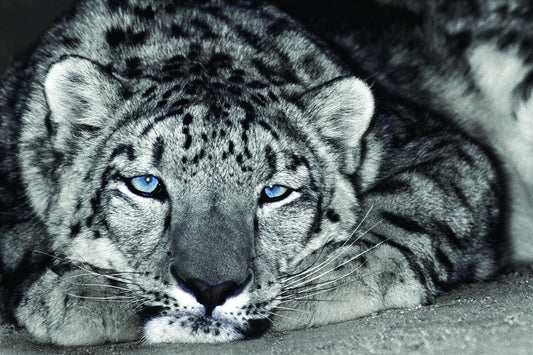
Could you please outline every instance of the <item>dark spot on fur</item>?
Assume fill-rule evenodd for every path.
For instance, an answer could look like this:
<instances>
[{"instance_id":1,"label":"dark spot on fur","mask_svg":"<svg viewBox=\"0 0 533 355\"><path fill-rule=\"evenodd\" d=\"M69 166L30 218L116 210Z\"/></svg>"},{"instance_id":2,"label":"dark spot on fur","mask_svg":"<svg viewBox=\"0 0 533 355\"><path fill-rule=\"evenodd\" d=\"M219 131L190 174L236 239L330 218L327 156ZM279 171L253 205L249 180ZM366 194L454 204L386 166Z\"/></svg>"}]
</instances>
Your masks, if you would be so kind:
<instances>
[{"instance_id":1,"label":"dark spot on fur","mask_svg":"<svg viewBox=\"0 0 533 355\"><path fill-rule=\"evenodd\" d=\"M179 38L188 36L188 34L183 30L181 26L180 26L176 23L175 23L171 25L170 30L170 34L172 37Z\"/></svg>"},{"instance_id":2,"label":"dark spot on fur","mask_svg":"<svg viewBox=\"0 0 533 355\"><path fill-rule=\"evenodd\" d=\"M142 70L140 69L141 63L141 59L137 57L133 57L126 60L126 64L127 68L125 72L125 76L132 77L134 77L142 75Z\"/></svg>"},{"instance_id":3,"label":"dark spot on fur","mask_svg":"<svg viewBox=\"0 0 533 355\"><path fill-rule=\"evenodd\" d=\"M275 154L273 150L270 146L266 146L265 151L265 158L269 167L269 173L272 174L277 170L277 159Z\"/></svg>"},{"instance_id":4,"label":"dark spot on fur","mask_svg":"<svg viewBox=\"0 0 533 355\"><path fill-rule=\"evenodd\" d=\"M289 170L296 171L299 166L304 165L305 165L306 161L302 157L295 154L293 154L290 159L290 163L287 167Z\"/></svg>"},{"instance_id":5,"label":"dark spot on fur","mask_svg":"<svg viewBox=\"0 0 533 355\"><path fill-rule=\"evenodd\" d=\"M163 99L168 99L171 95L173 91L174 90L170 89L166 91L165 91L162 96Z\"/></svg>"},{"instance_id":6,"label":"dark spot on fur","mask_svg":"<svg viewBox=\"0 0 533 355\"><path fill-rule=\"evenodd\" d=\"M154 147L153 154L154 165L159 165L161 161L164 152L165 144L164 140L162 137L158 137L156 140Z\"/></svg>"},{"instance_id":7,"label":"dark spot on fur","mask_svg":"<svg viewBox=\"0 0 533 355\"><path fill-rule=\"evenodd\" d=\"M278 97L271 91L268 92L269 97L273 100L271 101L277 102L279 101Z\"/></svg>"},{"instance_id":8,"label":"dark spot on fur","mask_svg":"<svg viewBox=\"0 0 533 355\"><path fill-rule=\"evenodd\" d=\"M340 216L334 210L330 209L326 211L326 216L330 221L335 223L340 221Z\"/></svg>"},{"instance_id":9,"label":"dark spot on fur","mask_svg":"<svg viewBox=\"0 0 533 355\"><path fill-rule=\"evenodd\" d=\"M168 102L169 101L162 99L164 100L161 100L157 103L156 108L160 109L166 106Z\"/></svg>"},{"instance_id":10,"label":"dark spot on fur","mask_svg":"<svg viewBox=\"0 0 533 355\"><path fill-rule=\"evenodd\" d=\"M119 9L125 9L127 8L129 4L129 0L108 0L108 6L112 11L116 11Z\"/></svg>"},{"instance_id":11,"label":"dark spot on fur","mask_svg":"<svg viewBox=\"0 0 533 355\"><path fill-rule=\"evenodd\" d=\"M267 87L268 86L266 83L259 81L255 80L246 84L247 87L253 89L263 89Z\"/></svg>"},{"instance_id":12,"label":"dark spot on fur","mask_svg":"<svg viewBox=\"0 0 533 355\"><path fill-rule=\"evenodd\" d=\"M180 107L185 106L189 104L189 100L187 99L182 99L175 101L172 105L172 107Z\"/></svg>"},{"instance_id":13,"label":"dark spot on fur","mask_svg":"<svg viewBox=\"0 0 533 355\"><path fill-rule=\"evenodd\" d=\"M141 136L145 136L146 135L153 129L154 125L151 121L141 132Z\"/></svg>"},{"instance_id":14,"label":"dark spot on fur","mask_svg":"<svg viewBox=\"0 0 533 355\"><path fill-rule=\"evenodd\" d=\"M140 17L147 20L155 18L154 17L155 13L151 6L149 5L145 8L144 9L138 6L135 6L134 11L135 14Z\"/></svg>"},{"instance_id":15,"label":"dark spot on fur","mask_svg":"<svg viewBox=\"0 0 533 355\"><path fill-rule=\"evenodd\" d=\"M51 119L51 112L48 112L46 116L45 117L45 126L49 137L53 136L55 133L55 128Z\"/></svg>"},{"instance_id":16,"label":"dark spot on fur","mask_svg":"<svg viewBox=\"0 0 533 355\"><path fill-rule=\"evenodd\" d=\"M70 233L69 237L71 238L75 238L79 233L81 229L81 226L79 222L71 226L70 227Z\"/></svg>"},{"instance_id":17,"label":"dark spot on fur","mask_svg":"<svg viewBox=\"0 0 533 355\"><path fill-rule=\"evenodd\" d=\"M246 29L241 26L237 26L237 31L240 37L251 46L257 50L261 50L262 46L262 44L261 46L262 41L260 36Z\"/></svg>"},{"instance_id":18,"label":"dark spot on fur","mask_svg":"<svg viewBox=\"0 0 533 355\"><path fill-rule=\"evenodd\" d=\"M214 54L213 54L206 66L208 70L208 74L211 75L217 75L219 70L231 68L233 60L232 59L228 54L222 53L216 53Z\"/></svg>"},{"instance_id":19,"label":"dark spot on fur","mask_svg":"<svg viewBox=\"0 0 533 355\"><path fill-rule=\"evenodd\" d=\"M63 37L62 39L61 37L60 43L64 46L73 49L79 46L80 45L80 41L78 38L68 37Z\"/></svg>"},{"instance_id":20,"label":"dark spot on fur","mask_svg":"<svg viewBox=\"0 0 533 355\"><path fill-rule=\"evenodd\" d=\"M170 14L172 14L176 13L176 8L175 6L171 4L167 4L165 7L165 11Z\"/></svg>"},{"instance_id":21,"label":"dark spot on fur","mask_svg":"<svg viewBox=\"0 0 533 355\"><path fill-rule=\"evenodd\" d=\"M192 123L193 117L190 113L186 113L188 114L184 115L183 120L183 125L186 126L190 125Z\"/></svg>"},{"instance_id":22,"label":"dark spot on fur","mask_svg":"<svg viewBox=\"0 0 533 355\"><path fill-rule=\"evenodd\" d=\"M126 38L126 34L124 30L116 28L112 28L106 32L106 40L110 47L115 47L122 43Z\"/></svg>"},{"instance_id":23,"label":"dark spot on fur","mask_svg":"<svg viewBox=\"0 0 533 355\"><path fill-rule=\"evenodd\" d=\"M230 81L234 83L239 84L244 82L244 79L240 76L231 76L229 79Z\"/></svg>"},{"instance_id":24,"label":"dark spot on fur","mask_svg":"<svg viewBox=\"0 0 533 355\"><path fill-rule=\"evenodd\" d=\"M189 149L191 147L192 141L192 136L190 135L186 135L186 139L183 145L184 149Z\"/></svg>"},{"instance_id":25,"label":"dark spot on fur","mask_svg":"<svg viewBox=\"0 0 533 355\"><path fill-rule=\"evenodd\" d=\"M91 227L93 222L94 216L95 215L91 215L88 217L87 218L85 223L87 227Z\"/></svg>"},{"instance_id":26,"label":"dark spot on fur","mask_svg":"<svg viewBox=\"0 0 533 355\"><path fill-rule=\"evenodd\" d=\"M244 153L246 157L246 158L251 159L252 156L250 151L248 147L245 147L244 149Z\"/></svg>"},{"instance_id":27,"label":"dark spot on fur","mask_svg":"<svg viewBox=\"0 0 533 355\"><path fill-rule=\"evenodd\" d=\"M276 131L272 129L272 128L269 124L262 120L258 122L260 126L261 126L271 133L272 136L277 140L279 140L279 136Z\"/></svg>"},{"instance_id":28,"label":"dark spot on fur","mask_svg":"<svg viewBox=\"0 0 533 355\"><path fill-rule=\"evenodd\" d=\"M202 38L203 39L214 39L218 37L212 30L212 29L206 22L201 19L197 18L196 18L191 21L192 26L196 27L196 29L203 33Z\"/></svg>"},{"instance_id":29,"label":"dark spot on fur","mask_svg":"<svg viewBox=\"0 0 533 355\"><path fill-rule=\"evenodd\" d=\"M135 154L134 147L130 144L122 144L115 148L110 156L110 160L112 160L116 157L120 155L125 154L127 155L128 160L133 161L135 158Z\"/></svg>"},{"instance_id":30,"label":"dark spot on fur","mask_svg":"<svg viewBox=\"0 0 533 355\"><path fill-rule=\"evenodd\" d=\"M142 44L146 41L147 33L146 31L139 31L141 32L133 33L131 35L131 43L134 45L138 45Z\"/></svg>"},{"instance_id":31,"label":"dark spot on fur","mask_svg":"<svg viewBox=\"0 0 533 355\"><path fill-rule=\"evenodd\" d=\"M464 31L456 33L453 37L452 37L450 41L453 46L455 47L455 51L458 52L463 53L470 45L472 41L472 33L469 31Z\"/></svg>"},{"instance_id":32,"label":"dark spot on fur","mask_svg":"<svg viewBox=\"0 0 533 355\"><path fill-rule=\"evenodd\" d=\"M278 36L287 30L289 30L293 27L287 19L282 18L273 23L267 27L267 32L272 35L274 36Z\"/></svg>"},{"instance_id":33,"label":"dark spot on fur","mask_svg":"<svg viewBox=\"0 0 533 355\"><path fill-rule=\"evenodd\" d=\"M106 36L106 40L110 47L115 48L122 44L137 45L143 44L146 40L147 34L149 34L145 31L135 32L130 28L126 30L118 28L113 27L107 31Z\"/></svg>"},{"instance_id":34,"label":"dark spot on fur","mask_svg":"<svg viewBox=\"0 0 533 355\"><path fill-rule=\"evenodd\" d=\"M156 86L152 86L148 88L142 95L142 97L146 98L147 97L154 93L157 87Z\"/></svg>"},{"instance_id":35,"label":"dark spot on fur","mask_svg":"<svg viewBox=\"0 0 533 355\"><path fill-rule=\"evenodd\" d=\"M196 63L189 69L189 73L194 75L198 75L202 73L203 71L203 67L199 63Z\"/></svg>"}]
</instances>

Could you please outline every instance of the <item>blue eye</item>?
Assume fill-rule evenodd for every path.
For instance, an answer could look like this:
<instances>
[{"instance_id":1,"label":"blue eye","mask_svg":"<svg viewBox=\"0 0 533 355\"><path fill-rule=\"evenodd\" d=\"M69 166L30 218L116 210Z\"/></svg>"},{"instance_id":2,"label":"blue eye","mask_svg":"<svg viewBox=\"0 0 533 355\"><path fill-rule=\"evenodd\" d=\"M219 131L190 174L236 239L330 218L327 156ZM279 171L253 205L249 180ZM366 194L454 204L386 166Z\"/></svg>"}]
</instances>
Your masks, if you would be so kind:
<instances>
[{"instance_id":1,"label":"blue eye","mask_svg":"<svg viewBox=\"0 0 533 355\"><path fill-rule=\"evenodd\" d=\"M262 202L274 202L282 200L289 196L292 192L292 190L284 186L280 185L272 185L270 186L265 186L262 192L262 194L261 198Z\"/></svg>"},{"instance_id":2,"label":"blue eye","mask_svg":"<svg viewBox=\"0 0 533 355\"><path fill-rule=\"evenodd\" d=\"M152 175L143 175L141 176L133 177L126 182L130 190L136 194L146 197L153 197L158 194L162 190L162 186L158 178Z\"/></svg>"}]
</instances>

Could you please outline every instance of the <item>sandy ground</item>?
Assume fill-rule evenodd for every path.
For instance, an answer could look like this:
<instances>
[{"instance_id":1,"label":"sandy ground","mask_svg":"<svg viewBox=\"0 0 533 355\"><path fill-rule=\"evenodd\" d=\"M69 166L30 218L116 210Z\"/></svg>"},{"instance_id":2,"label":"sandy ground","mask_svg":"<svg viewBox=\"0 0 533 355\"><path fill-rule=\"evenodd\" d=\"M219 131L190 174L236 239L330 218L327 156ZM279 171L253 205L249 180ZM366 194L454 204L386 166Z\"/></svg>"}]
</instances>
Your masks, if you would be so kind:
<instances>
[{"instance_id":1,"label":"sandy ground","mask_svg":"<svg viewBox=\"0 0 533 355\"><path fill-rule=\"evenodd\" d=\"M340 354L430 353L435 354L533 354L533 267L527 266L510 272L491 282L463 285L439 297L433 305L412 309L387 311L356 320L324 327L274 335L256 340L212 345L208 344L168 344L149 346L131 343L79 348L61 348L33 343L27 335L9 326L0 326L0 354L36 353L45 354L188 354L312 354L317 353Z\"/></svg>"},{"instance_id":2,"label":"sandy ground","mask_svg":"<svg viewBox=\"0 0 533 355\"><path fill-rule=\"evenodd\" d=\"M336 354L359 353L381 354L385 353L490 354L533 354L533 267L527 266L512 271L491 282L463 285L441 296L434 305L407 310L391 310L349 322L313 329L277 335L250 341L213 345L204 344L147 346L136 344L123 344L81 348L61 348L34 343L26 334L6 325L0 325L0 354L48 354L135 354L139 353L162 354L178 353L185 354L298 354L321 353ZM71 0L0 0L0 72L12 59L14 54L24 49Z\"/></svg>"}]
</instances>

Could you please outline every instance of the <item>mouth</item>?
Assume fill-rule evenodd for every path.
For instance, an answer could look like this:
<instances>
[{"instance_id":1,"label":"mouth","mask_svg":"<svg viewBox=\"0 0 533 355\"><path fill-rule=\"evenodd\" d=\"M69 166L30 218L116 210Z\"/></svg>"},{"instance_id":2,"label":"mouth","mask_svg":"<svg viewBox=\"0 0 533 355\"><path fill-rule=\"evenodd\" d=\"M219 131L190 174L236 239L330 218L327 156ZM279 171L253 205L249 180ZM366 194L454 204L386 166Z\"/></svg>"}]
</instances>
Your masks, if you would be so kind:
<instances>
[{"instance_id":1,"label":"mouth","mask_svg":"<svg viewBox=\"0 0 533 355\"><path fill-rule=\"evenodd\" d=\"M144 328L144 342L149 344L160 343L216 343L250 339L258 337L266 332L270 326L270 322L266 319L246 319L216 317L206 314L196 315L181 313L179 314L168 314L154 317L146 321Z\"/></svg>"}]
</instances>

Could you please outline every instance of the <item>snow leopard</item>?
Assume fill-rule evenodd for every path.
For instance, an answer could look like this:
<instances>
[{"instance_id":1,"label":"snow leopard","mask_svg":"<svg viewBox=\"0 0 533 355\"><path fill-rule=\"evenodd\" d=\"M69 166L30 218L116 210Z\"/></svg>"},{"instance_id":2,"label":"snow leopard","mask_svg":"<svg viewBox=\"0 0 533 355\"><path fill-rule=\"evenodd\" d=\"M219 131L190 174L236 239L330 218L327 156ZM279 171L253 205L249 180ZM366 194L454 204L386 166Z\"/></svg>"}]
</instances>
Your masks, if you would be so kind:
<instances>
[{"instance_id":1,"label":"snow leopard","mask_svg":"<svg viewBox=\"0 0 533 355\"><path fill-rule=\"evenodd\" d=\"M332 2L317 14L296 1L276 4L252 0L83 0L51 25L27 56L16 61L0 79L0 285L2 310L8 319L28 331L37 341L62 345L87 345L110 342L140 341L146 343L225 342L345 321L383 310L429 304L441 293L461 282L487 280L501 272L516 256L513 228L516 209L514 184L528 187L506 148L498 145L498 130L478 118L493 111L480 98L480 111L473 106L495 80L461 81L462 66L451 64L439 72L439 57L432 55L431 48L441 49L438 35L422 38L425 17L442 18L442 22L430 21L438 32L449 23L442 9L414 1L358 5ZM532 106L526 76L516 77L516 89L500 92L511 113L500 117L504 126L527 125ZM389 41L386 28L366 28L375 12L419 20L406 41ZM485 42L473 31L454 58L466 66L461 57L498 38L498 32ZM453 106L453 95L438 89L462 82L464 100ZM344 4L357 21L334 17L329 11ZM400 65L424 65L434 56L436 61L415 74ZM521 47L512 51L515 61L528 65ZM460 2L446 2L455 12L463 6Z\"/></svg>"}]
</instances>

